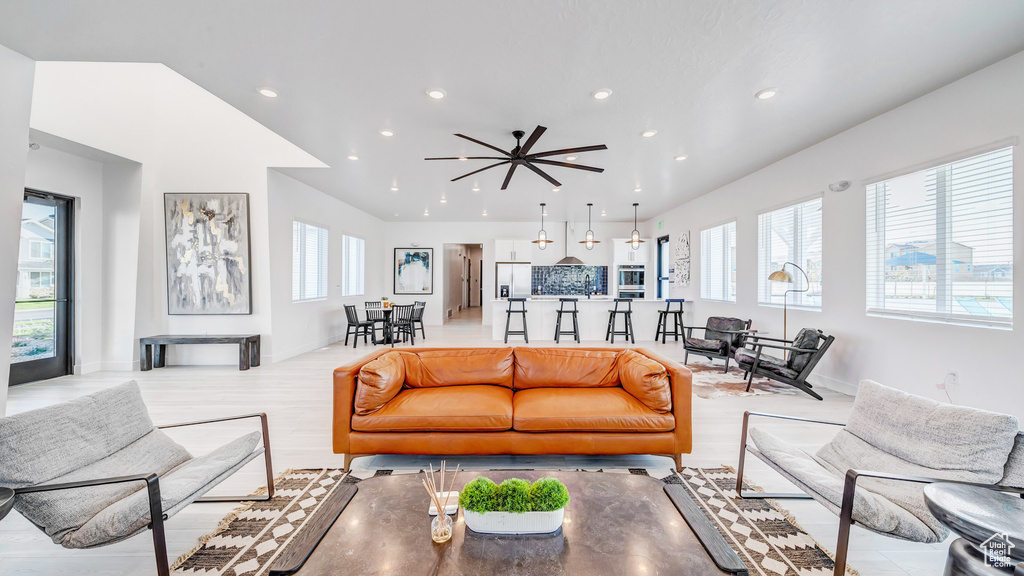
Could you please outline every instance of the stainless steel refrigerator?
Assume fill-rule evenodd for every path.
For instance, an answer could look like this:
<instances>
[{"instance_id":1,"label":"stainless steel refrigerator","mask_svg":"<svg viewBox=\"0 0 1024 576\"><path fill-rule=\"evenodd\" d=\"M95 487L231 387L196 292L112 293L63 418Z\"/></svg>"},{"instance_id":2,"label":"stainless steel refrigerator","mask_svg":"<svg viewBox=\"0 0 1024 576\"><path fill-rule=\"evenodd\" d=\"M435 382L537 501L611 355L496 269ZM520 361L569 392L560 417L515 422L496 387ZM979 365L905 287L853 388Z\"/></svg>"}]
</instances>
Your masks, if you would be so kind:
<instances>
[{"instance_id":1,"label":"stainless steel refrigerator","mask_svg":"<svg viewBox=\"0 0 1024 576\"><path fill-rule=\"evenodd\" d=\"M525 298L530 297L532 286L532 266L528 264L504 263L496 263L496 298Z\"/></svg>"}]
</instances>

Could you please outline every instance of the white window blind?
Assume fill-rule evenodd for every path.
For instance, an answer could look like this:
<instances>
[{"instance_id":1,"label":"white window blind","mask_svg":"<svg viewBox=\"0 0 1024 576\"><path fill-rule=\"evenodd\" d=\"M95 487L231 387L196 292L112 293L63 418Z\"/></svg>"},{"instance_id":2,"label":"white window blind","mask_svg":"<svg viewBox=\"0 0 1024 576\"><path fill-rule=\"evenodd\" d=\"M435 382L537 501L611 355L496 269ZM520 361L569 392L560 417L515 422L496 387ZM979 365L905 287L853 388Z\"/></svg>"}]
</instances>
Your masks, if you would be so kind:
<instances>
[{"instance_id":1,"label":"white window blind","mask_svg":"<svg viewBox=\"0 0 1024 576\"><path fill-rule=\"evenodd\" d=\"M762 305L782 305L786 296L786 291L790 291L788 304L819 309L821 305L822 283L822 197L760 214L758 218L758 303ZM774 282L768 279L769 275L781 269L788 262L794 263L805 271L810 282L805 281L803 274L791 265L784 267L793 279L793 283Z\"/></svg>"},{"instance_id":2,"label":"white window blind","mask_svg":"<svg viewBox=\"0 0 1024 576\"><path fill-rule=\"evenodd\" d=\"M293 221L293 255L292 300L298 301L327 298L327 229L297 221Z\"/></svg>"},{"instance_id":3,"label":"white window blind","mask_svg":"<svg viewBox=\"0 0 1024 576\"><path fill-rule=\"evenodd\" d=\"M1007 147L869 185L867 191L867 312L949 322L1010 327L1013 315L1013 225L1012 147Z\"/></svg>"},{"instance_id":4,"label":"white window blind","mask_svg":"<svg viewBox=\"0 0 1024 576\"><path fill-rule=\"evenodd\" d=\"M735 221L701 231L701 299L736 302L736 277L735 254L736 250Z\"/></svg>"},{"instance_id":5,"label":"white window blind","mask_svg":"<svg viewBox=\"0 0 1024 576\"><path fill-rule=\"evenodd\" d=\"M363 295L365 291L364 283L365 269L364 255L365 251L365 244L363 239L349 236L343 236L343 296L350 296Z\"/></svg>"}]
</instances>

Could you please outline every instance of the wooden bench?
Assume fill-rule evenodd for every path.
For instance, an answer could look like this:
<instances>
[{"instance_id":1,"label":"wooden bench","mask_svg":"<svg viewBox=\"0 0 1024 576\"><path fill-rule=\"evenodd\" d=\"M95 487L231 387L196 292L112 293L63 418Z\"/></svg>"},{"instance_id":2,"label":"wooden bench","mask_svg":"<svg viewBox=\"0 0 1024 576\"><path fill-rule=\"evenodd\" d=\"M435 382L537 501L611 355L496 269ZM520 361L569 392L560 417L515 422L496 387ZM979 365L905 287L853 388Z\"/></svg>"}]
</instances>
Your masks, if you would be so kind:
<instances>
[{"instance_id":1,"label":"wooden bench","mask_svg":"<svg viewBox=\"0 0 1024 576\"><path fill-rule=\"evenodd\" d=\"M260 334L252 335L164 335L140 338L140 370L145 371L164 367L166 360L166 345L171 344L239 344L239 370L248 370L251 366L256 367L260 366Z\"/></svg>"}]
</instances>

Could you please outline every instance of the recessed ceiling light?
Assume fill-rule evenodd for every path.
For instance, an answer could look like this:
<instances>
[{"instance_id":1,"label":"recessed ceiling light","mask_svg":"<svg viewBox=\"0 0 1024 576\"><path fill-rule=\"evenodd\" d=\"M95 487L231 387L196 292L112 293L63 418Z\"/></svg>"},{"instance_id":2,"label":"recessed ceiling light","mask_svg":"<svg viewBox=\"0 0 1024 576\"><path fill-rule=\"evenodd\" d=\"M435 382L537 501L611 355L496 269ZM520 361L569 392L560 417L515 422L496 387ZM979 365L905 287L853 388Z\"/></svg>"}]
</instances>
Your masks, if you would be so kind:
<instances>
[{"instance_id":1,"label":"recessed ceiling light","mask_svg":"<svg viewBox=\"0 0 1024 576\"><path fill-rule=\"evenodd\" d=\"M258 90L260 94L268 98L274 98L278 97L278 93L274 90L269 88L262 88Z\"/></svg>"},{"instance_id":2,"label":"recessed ceiling light","mask_svg":"<svg viewBox=\"0 0 1024 576\"><path fill-rule=\"evenodd\" d=\"M430 89L425 93L432 99L439 100L445 98L447 94L445 90L438 88Z\"/></svg>"},{"instance_id":3,"label":"recessed ceiling light","mask_svg":"<svg viewBox=\"0 0 1024 576\"><path fill-rule=\"evenodd\" d=\"M359 159L360 158L356 155L348 155L347 158L354 161Z\"/></svg>"},{"instance_id":4,"label":"recessed ceiling light","mask_svg":"<svg viewBox=\"0 0 1024 576\"><path fill-rule=\"evenodd\" d=\"M482 216L487 216L487 212L488 211L484 210L483 209Z\"/></svg>"},{"instance_id":5,"label":"recessed ceiling light","mask_svg":"<svg viewBox=\"0 0 1024 576\"><path fill-rule=\"evenodd\" d=\"M399 213L394 213L395 218L396 217L399 216Z\"/></svg>"},{"instance_id":6,"label":"recessed ceiling light","mask_svg":"<svg viewBox=\"0 0 1024 576\"><path fill-rule=\"evenodd\" d=\"M606 211L604 210L602 210L601 215L602 217L607 216Z\"/></svg>"},{"instance_id":7,"label":"recessed ceiling light","mask_svg":"<svg viewBox=\"0 0 1024 576\"><path fill-rule=\"evenodd\" d=\"M440 200L441 203L443 204L447 202L446 198L443 195Z\"/></svg>"},{"instance_id":8,"label":"recessed ceiling light","mask_svg":"<svg viewBox=\"0 0 1024 576\"><path fill-rule=\"evenodd\" d=\"M474 186L472 189L473 192L479 192L481 188Z\"/></svg>"},{"instance_id":9,"label":"recessed ceiling light","mask_svg":"<svg viewBox=\"0 0 1024 576\"><path fill-rule=\"evenodd\" d=\"M400 189L396 186L393 186L389 189L393 192L396 192Z\"/></svg>"},{"instance_id":10,"label":"recessed ceiling light","mask_svg":"<svg viewBox=\"0 0 1024 576\"><path fill-rule=\"evenodd\" d=\"M425 209L424 214L424 216L429 216L429 209Z\"/></svg>"},{"instance_id":11,"label":"recessed ceiling light","mask_svg":"<svg viewBox=\"0 0 1024 576\"><path fill-rule=\"evenodd\" d=\"M608 98L612 94L612 90L608 89L599 89L592 92L592 97L598 100L603 100Z\"/></svg>"},{"instance_id":12,"label":"recessed ceiling light","mask_svg":"<svg viewBox=\"0 0 1024 576\"><path fill-rule=\"evenodd\" d=\"M458 157L459 161L466 161L469 159L466 157Z\"/></svg>"},{"instance_id":13,"label":"recessed ceiling light","mask_svg":"<svg viewBox=\"0 0 1024 576\"><path fill-rule=\"evenodd\" d=\"M641 192L642 190L642 188L640 187L635 187L633 191L636 192Z\"/></svg>"},{"instance_id":14,"label":"recessed ceiling light","mask_svg":"<svg viewBox=\"0 0 1024 576\"><path fill-rule=\"evenodd\" d=\"M644 131L641 134L642 137L648 138L652 137L657 134L657 130L649 129Z\"/></svg>"},{"instance_id":15,"label":"recessed ceiling light","mask_svg":"<svg viewBox=\"0 0 1024 576\"><path fill-rule=\"evenodd\" d=\"M569 162L576 160L577 158L576 156L571 155L569 156L565 157L566 161L571 161Z\"/></svg>"},{"instance_id":16,"label":"recessed ceiling light","mask_svg":"<svg viewBox=\"0 0 1024 576\"><path fill-rule=\"evenodd\" d=\"M682 161L688 158L687 157L686 155L679 155L674 158L677 161Z\"/></svg>"},{"instance_id":17,"label":"recessed ceiling light","mask_svg":"<svg viewBox=\"0 0 1024 576\"><path fill-rule=\"evenodd\" d=\"M386 137L390 137L395 135L395 131L388 129L383 129L379 131L380 134Z\"/></svg>"},{"instance_id":18,"label":"recessed ceiling light","mask_svg":"<svg viewBox=\"0 0 1024 576\"><path fill-rule=\"evenodd\" d=\"M552 189L552 192L557 192L561 189L560 188L556 188L558 187Z\"/></svg>"},{"instance_id":19,"label":"recessed ceiling light","mask_svg":"<svg viewBox=\"0 0 1024 576\"><path fill-rule=\"evenodd\" d=\"M758 99L763 100L769 99L773 97L777 94L777 89L773 88L767 88L757 92L754 96Z\"/></svg>"}]
</instances>

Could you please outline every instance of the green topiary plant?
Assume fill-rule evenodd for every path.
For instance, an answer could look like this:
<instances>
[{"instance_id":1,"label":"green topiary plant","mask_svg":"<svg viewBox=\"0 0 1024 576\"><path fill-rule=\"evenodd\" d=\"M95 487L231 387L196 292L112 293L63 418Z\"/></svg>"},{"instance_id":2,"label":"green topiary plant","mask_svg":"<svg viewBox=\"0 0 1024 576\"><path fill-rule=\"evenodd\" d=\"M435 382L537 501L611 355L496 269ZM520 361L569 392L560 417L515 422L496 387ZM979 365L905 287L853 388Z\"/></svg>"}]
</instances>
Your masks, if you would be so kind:
<instances>
[{"instance_id":1,"label":"green topiary plant","mask_svg":"<svg viewBox=\"0 0 1024 576\"><path fill-rule=\"evenodd\" d=\"M566 506L571 498L565 485L555 478L548 477L537 480L533 483L529 490L531 509L535 511L552 511L560 509Z\"/></svg>"},{"instance_id":2,"label":"green topiary plant","mask_svg":"<svg viewBox=\"0 0 1024 576\"><path fill-rule=\"evenodd\" d=\"M465 485L459 495L459 505L466 510L481 513L497 510L497 498L498 486L491 480L485 477L479 477L472 480Z\"/></svg>"},{"instance_id":3,"label":"green topiary plant","mask_svg":"<svg viewBox=\"0 0 1024 576\"><path fill-rule=\"evenodd\" d=\"M521 513L531 511L530 498L530 484L525 480L514 478L504 480L498 487L497 492L497 498L498 510L516 513Z\"/></svg>"}]
</instances>

